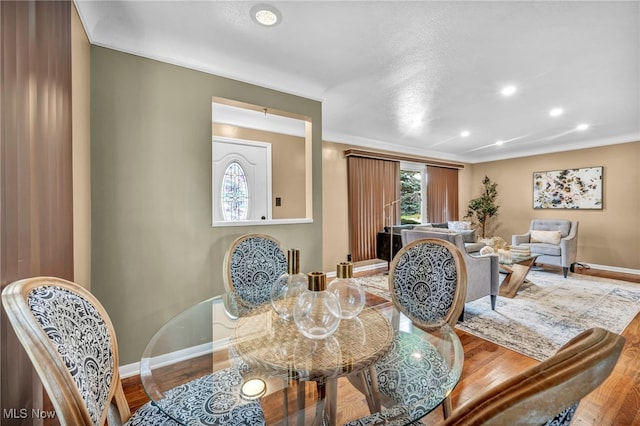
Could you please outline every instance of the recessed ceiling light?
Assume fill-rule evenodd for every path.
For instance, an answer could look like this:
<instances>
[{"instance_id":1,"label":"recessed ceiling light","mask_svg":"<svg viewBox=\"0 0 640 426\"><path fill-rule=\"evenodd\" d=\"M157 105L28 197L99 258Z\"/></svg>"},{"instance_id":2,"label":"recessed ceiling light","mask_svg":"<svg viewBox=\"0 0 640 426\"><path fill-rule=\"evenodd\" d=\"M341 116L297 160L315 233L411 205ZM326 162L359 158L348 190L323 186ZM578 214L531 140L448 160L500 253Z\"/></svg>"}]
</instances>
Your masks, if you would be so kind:
<instances>
[{"instance_id":1,"label":"recessed ceiling light","mask_svg":"<svg viewBox=\"0 0 640 426\"><path fill-rule=\"evenodd\" d=\"M509 86L505 86L501 91L501 94L505 96L510 96L514 94L517 90L516 86L510 85Z\"/></svg>"},{"instance_id":2,"label":"recessed ceiling light","mask_svg":"<svg viewBox=\"0 0 640 426\"><path fill-rule=\"evenodd\" d=\"M499 146L504 144L504 141L500 140L499 140L495 142L495 145Z\"/></svg>"},{"instance_id":3,"label":"recessed ceiling light","mask_svg":"<svg viewBox=\"0 0 640 426\"><path fill-rule=\"evenodd\" d=\"M549 116L556 117L562 115L564 112L565 111L561 108L557 107L550 110L549 114L551 115Z\"/></svg>"},{"instance_id":4,"label":"recessed ceiling light","mask_svg":"<svg viewBox=\"0 0 640 426\"><path fill-rule=\"evenodd\" d=\"M279 23L281 19L281 15L279 11L274 7L270 5L264 4L260 4L253 7L250 12L252 19L256 22L261 25L270 27L274 26Z\"/></svg>"},{"instance_id":5,"label":"recessed ceiling light","mask_svg":"<svg viewBox=\"0 0 640 426\"><path fill-rule=\"evenodd\" d=\"M579 124L576 128L576 130L581 131L588 129L590 127L589 124L583 123L581 124Z\"/></svg>"},{"instance_id":6,"label":"recessed ceiling light","mask_svg":"<svg viewBox=\"0 0 640 426\"><path fill-rule=\"evenodd\" d=\"M461 137L468 137L470 134L470 132L465 130L464 132L463 130L460 134Z\"/></svg>"}]
</instances>

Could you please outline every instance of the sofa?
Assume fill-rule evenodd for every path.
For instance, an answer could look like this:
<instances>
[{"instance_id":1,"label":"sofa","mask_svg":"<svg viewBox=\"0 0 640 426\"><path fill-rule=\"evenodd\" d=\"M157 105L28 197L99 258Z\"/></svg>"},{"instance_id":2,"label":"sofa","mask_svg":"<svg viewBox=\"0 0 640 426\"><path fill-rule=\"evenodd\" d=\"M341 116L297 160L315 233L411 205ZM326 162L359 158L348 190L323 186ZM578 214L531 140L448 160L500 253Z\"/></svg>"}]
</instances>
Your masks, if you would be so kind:
<instances>
[{"instance_id":1,"label":"sofa","mask_svg":"<svg viewBox=\"0 0 640 426\"><path fill-rule=\"evenodd\" d=\"M472 229L468 229L469 227L466 222L446 222L442 223L436 223L424 225L416 225L411 230L415 230L452 235L461 235L463 240L464 250L468 253L475 253L480 251L486 244L482 242L477 242L476 231ZM447 238L452 242L453 242L453 238Z\"/></svg>"},{"instance_id":2,"label":"sofa","mask_svg":"<svg viewBox=\"0 0 640 426\"><path fill-rule=\"evenodd\" d=\"M389 254L389 250L390 244L393 248L393 256L397 253L402 246L401 233L402 230L422 230L452 234L460 233L463 237L465 249L468 253L475 253L482 249L486 244L476 241L476 234L475 230L468 229L468 222L444 222L442 223L410 224L401 225L385 226L383 231L377 234L376 243L376 257L383 260L390 261Z\"/></svg>"},{"instance_id":3,"label":"sofa","mask_svg":"<svg viewBox=\"0 0 640 426\"><path fill-rule=\"evenodd\" d=\"M563 274L566 279L569 270L574 271L574 265L577 261L577 251L578 229L579 222L561 219L535 219L531 221L529 232L512 236L512 245L517 246L528 246L532 253L540 254L536 260L536 263L550 265L561 266L563 270Z\"/></svg>"},{"instance_id":4,"label":"sofa","mask_svg":"<svg viewBox=\"0 0 640 426\"><path fill-rule=\"evenodd\" d=\"M454 244L461 252L466 265L467 279L467 293L465 302L469 302L486 296L490 296L491 306L494 311L499 289L499 260L498 255L494 254L484 255L479 255L476 250L470 253L466 247L470 247L470 243L465 243L462 233L450 232L442 232L442 230L427 229L420 227L416 227L410 230L407 229L401 230L402 243L405 245L413 241L428 238L444 239Z\"/></svg>"}]
</instances>

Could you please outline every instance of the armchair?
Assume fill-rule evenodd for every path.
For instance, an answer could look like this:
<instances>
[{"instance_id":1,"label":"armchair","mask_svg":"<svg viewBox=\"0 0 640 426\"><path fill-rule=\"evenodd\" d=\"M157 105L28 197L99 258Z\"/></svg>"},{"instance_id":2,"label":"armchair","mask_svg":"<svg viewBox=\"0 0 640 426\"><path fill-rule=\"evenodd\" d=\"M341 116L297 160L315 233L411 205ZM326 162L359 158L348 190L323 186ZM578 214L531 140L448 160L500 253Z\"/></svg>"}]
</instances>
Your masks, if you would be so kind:
<instances>
[{"instance_id":1,"label":"armchair","mask_svg":"<svg viewBox=\"0 0 640 426\"><path fill-rule=\"evenodd\" d=\"M439 426L502 425L569 425L580 400L600 385L610 375L616 364L623 348L625 341L624 337L601 328L592 328L579 334L563 346L556 354L537 365L478 395L460 407Z\"/></svg>"},{"instance_id":2,"label":"armchair","mask_svg":"<svg viewBox=\"0 0 640 426\"><path fill-rule=\"evenodd\" d=\"M485 296L490 296L491 302L491 307L495 310L496 299L499 292L499 260L497 255L474 256L469 254L465 248L465 244L462 235L453 233L434 232L423 230L401 230L403 247L414 241L429 238L443 239L452 243L460 250L465 266L467 278L467 289L465 302L469 302Z\"/></svg>"},{"instance_id":3,"label":"armchair","mask_svg":"<svg viewBox=\"0 0 640 426\"><path fill-rule=\"evenodd\" d=\"M578 221L558 220L534 219L531 223L529 231L525 234L512 236L512 245L529 246L532 252L542 254L536 259L536 263L559 266L562 267L565 279L570 269L573 273L577 257Z\"/></svg>"}]
</instances>

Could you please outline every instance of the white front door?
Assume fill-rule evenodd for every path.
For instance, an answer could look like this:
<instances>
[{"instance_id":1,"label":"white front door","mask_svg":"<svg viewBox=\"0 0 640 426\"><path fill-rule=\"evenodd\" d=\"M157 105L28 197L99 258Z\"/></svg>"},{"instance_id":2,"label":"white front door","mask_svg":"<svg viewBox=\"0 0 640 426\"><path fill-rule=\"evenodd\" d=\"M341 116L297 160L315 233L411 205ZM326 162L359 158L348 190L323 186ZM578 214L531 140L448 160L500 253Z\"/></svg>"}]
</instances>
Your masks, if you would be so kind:
<instances>
[{"instance_id":1,"label":"white front door","mask_svg":"<svg viewBox=\"0 0 640 426\"><path fill-rule=\"evenodd\" d=\"M271 196L271 144L260 142L218 137L214 137L212 145L213 215L213 223L231 220L224 213L225 206L224 195L225 173L229 170L229 166L235 163L240 166L246 180L246 191L248 196L246 200L246 216L244 220L256 221L272 219ZM227 203L227 213L229 212Z\"/></svg>"}]
</instances>

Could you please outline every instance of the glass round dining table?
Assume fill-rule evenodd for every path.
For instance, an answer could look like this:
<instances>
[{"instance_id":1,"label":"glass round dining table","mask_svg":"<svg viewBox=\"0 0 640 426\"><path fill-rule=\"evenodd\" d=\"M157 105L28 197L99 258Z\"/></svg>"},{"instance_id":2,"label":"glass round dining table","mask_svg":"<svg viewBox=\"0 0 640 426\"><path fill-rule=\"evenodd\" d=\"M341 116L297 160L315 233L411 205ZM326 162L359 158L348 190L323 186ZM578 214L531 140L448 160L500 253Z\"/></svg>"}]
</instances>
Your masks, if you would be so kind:
<instances>
[{"instance_id":1,"label":"glass round dining table","mask_svg":"<svg viewBox=\"0 0 640 426\"><path fill-rule=\"evenodd\" d=\"M463 362L463 348L455 331L443 320L419 327L389 302L367 305L355 319L342 319L337 331L327 339L313 340L301 335L294 322L281 319L268 304L251 307L242 304L232 292L193 305L165 323L150 340L141 359L141 381L148 396L165 414L180 424L189 425L263 424L272 425L323 425L408 424L421 418L443 403L459 381Z\"/></svg>"}]
</instances>

